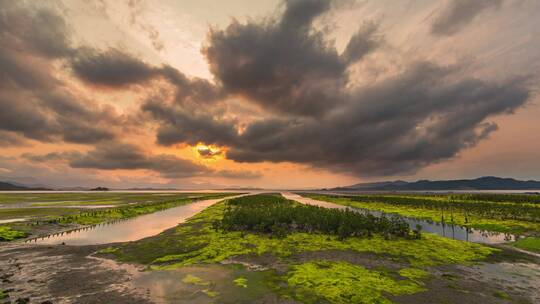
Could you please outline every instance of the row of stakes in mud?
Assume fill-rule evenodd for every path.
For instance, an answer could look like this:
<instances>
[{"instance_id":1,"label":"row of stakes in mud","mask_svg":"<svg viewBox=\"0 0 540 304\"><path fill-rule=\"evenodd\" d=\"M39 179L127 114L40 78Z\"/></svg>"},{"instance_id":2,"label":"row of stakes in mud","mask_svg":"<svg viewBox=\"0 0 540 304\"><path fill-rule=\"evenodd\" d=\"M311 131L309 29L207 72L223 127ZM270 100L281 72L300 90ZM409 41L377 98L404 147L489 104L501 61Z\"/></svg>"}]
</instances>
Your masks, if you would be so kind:
<instances>
[{"instance_id":1,"label":"row of stakes in mud","mask_svg":"<svg viewBox=\"0 0 540 304\"><path fill-rule=\"evenodd\" d=\"M40 240L48 239L52 237L56 237L78 232L90 230L100 226L111 225L123 221L131 219L129 218L125 218L123 219L119 219L105 222L85 227L78 228L60 232L52 234L46 236L42 236L25 240L25 243L36 242ZM111 212L117 209L107 209L109 210L97 211L98 212L85 213L74 216L76 218L80 216L85 216L89 214L104 213ZM51 223L55 223L59 220L47 220L40 222ZM40 221L36 221L31 223L30 225L39 225ZM64 220L63 216L60 220ZM197 202L197 199L193 200ZM163 211L165 209L157 211Z\"/></svg>"},{"instance_id":2,"label":"row of stakes in mud","mask_svg":"<svg viewBox=\"0 0 540 304\"><path fill-rule=\"evenodd\" d=\"M44 236L37 237L26 240L25 239L25 243L37 242L38 240L42 240L61 236L79 232L84 231L86 231L94 229L100 226L105 226L114 224L123 221L129 220L131 218L128 218L124 219L120 219L112 221L105 222L89 226L73 229L59 232L52 234L51 234Z\"/></svg>"}]
</instances>

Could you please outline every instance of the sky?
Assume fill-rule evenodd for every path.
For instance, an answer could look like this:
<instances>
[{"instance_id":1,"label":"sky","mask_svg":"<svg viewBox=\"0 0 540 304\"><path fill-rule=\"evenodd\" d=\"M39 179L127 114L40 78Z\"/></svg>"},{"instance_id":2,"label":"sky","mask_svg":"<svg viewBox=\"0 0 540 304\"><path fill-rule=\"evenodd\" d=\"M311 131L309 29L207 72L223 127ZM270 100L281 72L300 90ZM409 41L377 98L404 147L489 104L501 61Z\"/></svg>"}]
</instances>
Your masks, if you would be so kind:
<instances>
[{"instance_id":1,"label":"sky","mask_svg":"<svg viewBox=\"0 0 540 304\"><path fill-rule=\"evenodd\" d=\"M490 175L540 180L540 99L537 94L540 75L540 1L533 0L355 0L301 0L155 1L139 0L117 1L20 1L0 0L0 179L55 187L104 186L115 188L143 187L197 189L221 187L312 188L340 186L368 181L470 178Z\"/></svg>"}]
</instances>

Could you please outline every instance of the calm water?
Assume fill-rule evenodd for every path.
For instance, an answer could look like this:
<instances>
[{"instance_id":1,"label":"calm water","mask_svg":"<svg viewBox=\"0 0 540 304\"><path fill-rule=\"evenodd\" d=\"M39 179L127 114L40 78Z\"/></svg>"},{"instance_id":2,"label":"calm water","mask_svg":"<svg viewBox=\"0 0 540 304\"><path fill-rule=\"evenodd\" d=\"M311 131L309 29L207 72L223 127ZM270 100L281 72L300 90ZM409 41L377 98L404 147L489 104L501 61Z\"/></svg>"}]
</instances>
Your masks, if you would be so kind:
<instances>
[{"instance_id":1,"label":"calm water","mask_svg":"<svg viewBox=\"0 0 540 304\"><path fill-rule=\"evenodd\" d=\"M197 201L189 204L152 213L125 220L92 226L67 232L59 233L45 237L28 240L27 243L48 244L85 245L105 244L109 243L133 241L158 234L165 230L175 226L210 206L225 199L216 199Z\"/></svg>"},{"instance_id":2,"label":"calm water","mask_svg":"<svg viewBox=\"0 0 540 304\"><path fill-rule=\"evenodd\" d=\"M421 225L423 232L433 233L441 236L459 240L468 241L477 243L492 244L502 243L512 241L517 238L513 235L506 234L495 232L491 232L462 227L457 225L444 224L436 222L432 222L425 220L398 216L408 223L411 228L414 230L417 224ZM286 192L281 194L288 199L297 201L301 203L329 208L345 209L350 207L340 205L322 201L316 200L291 193ZM382 212L364 209L352 208L366 214L368 213L377 216L382 216Z\"/></svg>"}]
</instances>

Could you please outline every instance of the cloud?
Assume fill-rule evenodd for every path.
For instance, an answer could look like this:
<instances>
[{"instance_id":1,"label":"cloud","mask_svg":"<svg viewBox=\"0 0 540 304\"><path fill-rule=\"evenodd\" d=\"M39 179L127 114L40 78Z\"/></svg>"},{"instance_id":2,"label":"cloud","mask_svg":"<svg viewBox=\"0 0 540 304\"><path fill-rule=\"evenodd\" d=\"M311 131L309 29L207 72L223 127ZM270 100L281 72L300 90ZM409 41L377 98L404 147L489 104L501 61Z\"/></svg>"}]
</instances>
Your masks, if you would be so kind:
<instances>
[{"instance_id":1,"label":"cloud","mask_svg":"<svg viewBox=\"0 0 540 304\"><path fill-rule=\"evenodd\" d=\"M207 58L211 71L218 82L228 94L244 96L266 109L282 113L291 113L308 116L321 114L343 99L341 89L346 79L345 71L347 67L336 50L325 40L322 32L316 30L311 26L313 21L330 8L329 1L302 1L285 1L285 11L279 20L265 19L261 21L251 20L244 24L234 21L224 30L212 30L209 35L207 44L203 51Z\"/></svg>"},{"instance_id":2,"label":"cloud","mask_svg":"<svg viewBox=\"0 0 540 304\"><path fill-rule=\"evenodd\" d=\"M130 13L129 17L131 26L138 26L142 31L146 33L147 36L150 40L154 49L158 51L162 51L165 47L163 40L160 38L160 34L158 30L152 25L141 20L141 15L143 11L148 8L143 7L140 0L130 0L128 3Z\"/></svg>"},{"instance_id":3,"label":"cloud","mask_svg":"<svg viewBox=\"0 0 540 304\"><path fill-rule=\"evenodd\" d=\"M153 79L164 79L176 89L175 102L184 106L203 103L213 103L223 97L221 89L205 79L197 78L190 78L176 69L168 65L157 67L151 66L147 63L123 50L112 48L104 51L96 49L86 48L79 48L69 60L74 75L88 84L113 89L124 89L128 86L138 84L142 84Z\"/></svg>"},{"instance_id":4,"label":"cloud","mask_svg":"<svg viewBox=\"0 0 540 304\"><path fill-rule=\"evenodd\" d=\"M150 79L157 75L159 71L147 65L147 64L125 52L113 48L104 52L94 49L84 48L77 51L76 55L71 60L71 66L75 75L85 81L92 84L113 87L119 87L134 84L141 83Z\"/></svg>"},{"instance_id":5,"label":"cloud","mask_svg":"<svg viewBox=\"0 0 540 304\"><path fill-rule=\"evenodd\" d=\"M77 153L69 157L69 165L73 168L82 168L108 170L127 170L144 169L158 172L165 177L172 178L190 177L208 173L209 169L204 166L196 164L188 160L182 159L172 155L163 154L155 155L149 154L135 145L114 142L96 146L96 148L86 153Z\"/></svg>"},{"instance_id":6,"label":"cloud","mask_svg":"<svg viewBox=\"0 0 540 304\"><path fill-rule=\"evenodd\" d=\"M423 58L396 63L396 71L379 75L376 81L356 81L353 68L375 59L384 60L388 45L383 30L376 23L364 22L340 51L316 22L334 8L331 1L319 0L284 1L282 14L241 22L234 20L224 29L211 28L202 51L214 76L212 80L190 77L170 65L153 66L122 48L99 49L73 46L70 31L60 14L36 7L24 8L14 2L0 2L0 39L0 50L0 142L14 145L30 139L46 142L65 142L89 145L89 152L59 152L43 155L22 155L29 162L64 162L73 168L104 170L148 170L172 179L205 176L229 178L257 178L261 173L249 171L217 170L170 154L154 154L146 149L119 141L124 127L135 126L140 133L154 132L157 144L168 146L179 144L196 145L200 143L225 147L224 157L237 162L293 162L360 176L403 174L452 158L491 135L499 127L490 119L496 115L511 113L529 101L532 93L527 78L510 76L497 80L475 77L460 63L445 65ZM432 30L435 36L455 34L485 10L499 6L501 1L480 1L451 1L435 19ZM136 114L129 107L126 114L118 114L114 107L92 99L76 89L81 83L100 93L99 89L130 90L132 85L153 85L136 100L143 100ZM236 113L235 103L250 109L249 113ZM201 157L214 156L212 151L198 151ZM56 73L67 67L67 72L61 77Z\"/></svg>"},{"instance_id":7,"label":"cloud","mask_svg":"<svg viewBox=\"0 0 540 304\"><path fill-rule=\"evenodd\" d=\"M215 175L218 176L226 178L237 179L256 179L262 177L262 174L259 172L250 171L238 170L219 170L221 171L217 171Z\"/></svg>"},{"instance_id":8,"label":"cloud","mask_svg":"<svg viewBox=\"0 0 540 304\"><path fill-rule=\"evenodd\" d=\"M161 123L158 129L157 142L163 145L172 145L179 142L195 145L200 142L214 143L219 145L228 144L236 140L237 132L233 121L220 117L215 117L204 111L197 111L194 109L187 111L182 107L175 104L167 103L160 99L147 101L142 107L142 110L150 114L156 120Z\"/></svg>"},{"instance_id":9,"label":"cloud","mask_svg":"<svg viewBox=\"0 0 540 304\"><path fill-rule=\"evenodd\" d=\"M147 170L156 172L165 178L178 179L200 176L212 176L243 179L250 178L257 178L261 176L257 172L238 170L216 170L194 162L169 154L153 154L133 144L116 142L110 142L96 145L93 149L85 153L77 151L59 152L54 152L46 154L40 154L26 153L21 156L25 159L37 163L64 162L68 164L71 168L107 170Z\"/></svg>"},{"instance_id":10,"label":"cloud","mask_svg":"<svg viewBox=\"0 0 540 304\"><path fill-rule=\"evenodd\" d=\"M377 32L378 28L377 24L371 22L367 22L351 37L347 46L345 50L342 55L345 61L349 63L353 63L361 59L368 54L379 47L382 43L382 38L377 36Z\"/></svg>"},{"instance_id":11,"label":"cloud","mask_svg":"<svg viewBox=\"0 0 540 304\"><path fill-rule=\"evenodd\" d=\"M166 102L156 100L143 106L160 124L157 135L158 143L166 145L201 142L228 147L227 158L239 162L257 163L265 161L302 163L360 176L373 176L414 173L420 168L452 158L463 150L474 146L497 128L496 124L486 121L495 115L509 113L525 104L531 95L526 78L513 77L497 81L476 78L468 75L466 69L459 64L444 66L424 59L402 64L402 71L359 87L351 86L347 69L358 60L364 60L367 53L381 51L379 47L385 43L374 25L367 23L355 33L341 55L312 25L314 19L329 9L323 2L298 1L285 3L285 10L280 18L242 23L234 21L224 30L211 30L204 50L217 83L229 96L242 96L246 101L259 105L264 114L246 123L239 129L239 121L227 119L227 112L220 115L208 115L188 113Z\"/></svg>"},{"instance_id":12,"label":"cloud","mask_svg":"<svg viewBox=\"0 0 540 304\"><path fill-rule=\"evenodd\" d=\"M432 34L449 36L456 33L465 27L471 22L480 14L486 10L498 8L501 4L503 0L476 0L472 1L466 0L448 0L446 4L432 22L431 29Z\"/></svg>"},{"instance_id":13,"label":"cloud","mask_svg":"<svg viewBox=\"0 0 540 304\"><path fill-rule=\"evenodd\" d=\"M123 120L108 106L100 106L95 102L82 96L78 96L68 88L65 82L54 75L57 69L54 61L69 59L75 52L70 43L70 31L60 15L46 8L28 8L11 1L2 1L0 8L0 38L3 42L0 46L0 122L0 131L27 138L42 141L61 141L77 143L92 143L115 138L114 128Z\"/></svg>"},{"instance_id":14,"label":"cloud","mask_svg":"<svg viewBox=\"0 0 540 304\"><path fill-rule=\"evenodd\" d=\"M530 95L521 79L508 80L500 83L492 83L472 78L454 79L456 70L423 62L411 66L402 74L357 92L352 96L350 104L319 120L303 119L288 120L284 119L260 121L249 126L240 137L240 144L232 147L226 157L240 162L277 161L290 161L327 167L361 176L398 174L414 172L420 168L455 156L461 150L471 147L496 129L495 125L483 122L490 116L510 112L524 104Z\"/></svg>"},{"instance_id":15,"label":"cloud","mask_svg":"<svg viewBox=\"0 0 540 304\"><path fill-rule=\"evenodd\" d=\"M23 137L14 132L4 131L0 130L0 145L4 147L15 146L24 146L27 144Z\"/></svg>"}]
</instances>

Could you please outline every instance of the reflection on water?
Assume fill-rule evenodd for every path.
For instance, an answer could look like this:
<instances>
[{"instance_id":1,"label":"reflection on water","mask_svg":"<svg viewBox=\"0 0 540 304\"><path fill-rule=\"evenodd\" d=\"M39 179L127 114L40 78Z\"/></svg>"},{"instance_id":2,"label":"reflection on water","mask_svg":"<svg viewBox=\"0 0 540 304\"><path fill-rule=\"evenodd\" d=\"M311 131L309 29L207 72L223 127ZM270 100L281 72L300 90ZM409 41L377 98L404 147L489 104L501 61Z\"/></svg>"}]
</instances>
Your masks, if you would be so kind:
<instances>
[{"instance_id":1,"label":"reflection on water","mask_svg":"<svg viewBox=\"0 0 540 304\"><path fill-rule=\"evenodd\" d=\"M173 227L189 218L208 207L224 199L215 199L198 201L185 205L164 210L149 214L139 216L134 218L100 224L70 231L58 233L44 237L28 240L29 243L46 244L89 245L105 244L109 243L133 241L158 234L167 229Z\"/></svg>"},{"instance_id":2,"label":"reflection on water","mask_svg":"<svg viewBox=\"0 0 540 304\"><path fill-rule=\"evenodd\" d=\"M0 220L0 224L10 223L17 222L25 221L27 219L23 218L14 218L12 219L8 219Z\"/></svg>"},{"instance_id":3,"label":"reflection on water","mask_svg":"<svg viewBox=\"0 0 540 304\"><path fill-rule=\"evenodd\" d=\"M415 229L416 225L421 225L424 232L433 233L444 237L471 242L489 244L494 244L507 242L516 240L516 236L508 234L473 229L457 225L435 222L427 220L411 218L395 215L398 216L408 223L411 228ZM345 209L349 208L365 214L371 214L379 217L385 214L379 211L355 208L317 200L286 192L281 194L288 199L297 201L301 203L329 208Z\"/></svg>"}]
</instances>

